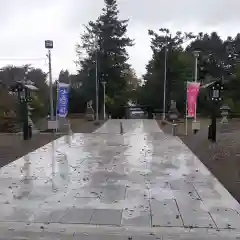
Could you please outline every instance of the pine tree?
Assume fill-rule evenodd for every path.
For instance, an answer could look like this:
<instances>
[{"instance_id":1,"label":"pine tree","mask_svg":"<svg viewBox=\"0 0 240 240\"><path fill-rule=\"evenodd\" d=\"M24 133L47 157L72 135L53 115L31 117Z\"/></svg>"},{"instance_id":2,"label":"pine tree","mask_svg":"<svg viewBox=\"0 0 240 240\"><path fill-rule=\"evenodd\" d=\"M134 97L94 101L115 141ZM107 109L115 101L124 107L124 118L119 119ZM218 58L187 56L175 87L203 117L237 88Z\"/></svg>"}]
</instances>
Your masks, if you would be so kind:
<instances>
[{"instance_id":1,"label":"pine tree","mask_svg":"<svg viewBox=\"0 0 240 240\"><path fill-rule=\"evenodd\" d=\"M77 52L79 59L80 71L85 72L86 78L83 84L83 89L88 90L85 93L87 100L95 100L95 88L96 66L96 58L97 60L99 85L100 93L99 98L100 108L102 104L102 86L101 81L107 82L106 86L107 106L112 111L117 110L118 107L124 105L127 100L125 94L127 87L127 81L124 72L131 67L127 64L128 54L126 48L133 45L133 41L126 36L128 20L120 20L118 17L119 12L117 2L116 0L105 0L105 6L102 10L102 12L98 19L94 22L90 21L86 27L85 25L85 31L81 38L81 44L77 46ZM86 56L82 59L80 58L84 55Z\"/></svg>"}]
</instances>

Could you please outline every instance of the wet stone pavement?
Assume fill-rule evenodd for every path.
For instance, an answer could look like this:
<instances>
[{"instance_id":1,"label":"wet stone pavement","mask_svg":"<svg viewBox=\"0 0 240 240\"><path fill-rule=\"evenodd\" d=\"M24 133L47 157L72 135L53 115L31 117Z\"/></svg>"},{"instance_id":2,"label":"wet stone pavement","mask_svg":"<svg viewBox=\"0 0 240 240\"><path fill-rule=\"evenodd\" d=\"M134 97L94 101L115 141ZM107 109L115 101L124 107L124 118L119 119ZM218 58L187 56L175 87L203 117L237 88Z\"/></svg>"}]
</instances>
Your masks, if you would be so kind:
<instances>
[{"instance_id":1,"label":"wet stone pavement","mask_svg":"<svg viewBox=\"0 0 240 240\"><path fill-rule=\"evenodd\" d=\"M0 171L0 240L7 239L79 239L83 240L108 239L124 240L139 239L234 239L240 235L240 207L236 200L232 197L191 151L178 138L164 134L154 120L110 120L92 134L75 134L71 136L65 136L50 143L4 167ZM122 122L124 133L120 134L120 122Z\"/></svg>"}]
</instances>

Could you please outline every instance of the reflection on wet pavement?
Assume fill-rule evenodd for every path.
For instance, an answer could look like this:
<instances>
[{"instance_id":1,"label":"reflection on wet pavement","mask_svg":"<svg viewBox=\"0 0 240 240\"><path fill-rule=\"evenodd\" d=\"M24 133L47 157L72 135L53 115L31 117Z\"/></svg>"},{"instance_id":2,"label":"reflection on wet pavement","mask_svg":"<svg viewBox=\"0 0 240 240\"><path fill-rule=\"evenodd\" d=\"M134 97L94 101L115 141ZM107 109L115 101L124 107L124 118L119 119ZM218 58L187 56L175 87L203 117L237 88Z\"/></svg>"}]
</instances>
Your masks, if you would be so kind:
<instances>
[{"instance_id":1,"label":"reflection on wet pavement","mask_svg":"<svg viewBox=\"0 0 240 240\"><path fill-rule=\"evenodd\" d=\"M67 224L84 224L88 226L96 226L131 227L135 229L143 228L153 231L159 228L174 227L178 228L227 230L236 233L240 228L240 206L223 187L201 163L193 153L177 138L166 135L159 129L155 121L151 120L110 120L93 134L75 134L63 137L39 149L4 167L0 171L0 223L22 223L27 225L37 223L46 224L57 223L63 226ZM119 121L123 123L124 135L119 134Z\"/></svg>"}]
</instances>

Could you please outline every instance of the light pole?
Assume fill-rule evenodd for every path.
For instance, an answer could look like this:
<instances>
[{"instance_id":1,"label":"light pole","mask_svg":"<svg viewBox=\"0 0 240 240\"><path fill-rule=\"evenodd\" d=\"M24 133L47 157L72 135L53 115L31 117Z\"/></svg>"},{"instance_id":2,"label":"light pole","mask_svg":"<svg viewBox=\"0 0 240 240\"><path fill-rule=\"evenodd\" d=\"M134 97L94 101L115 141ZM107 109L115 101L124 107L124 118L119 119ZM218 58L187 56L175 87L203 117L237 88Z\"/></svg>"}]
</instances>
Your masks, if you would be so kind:
<instances>
[{"instance_id":1,"label":"light pole","mask_svg":"<svg viewBox=\"0 0 240 240\"><path fill-rule=\"evenodd\" d=\"M167 73L167 51L168 53L167 44L165 47L164 63L164 88L163 103L163 113L162 120L165 120L166 104L166 89Z\"/></svg>"},{"instance_id":2,"label":"light pole","mask_svg":"<svg viewBox=\"0 0 240 240\"><path fill-rule=\"evenodd\" d=\"M45 48L48 49L48 56L47 54L49 63L48 66L49 64L49 82L50 90L49 94L50 102L50 116L52 121L54 120L54 116L53 99L53 90L52 77L52 73L51 56L51 49L53 49L53 41L51 40L46 40L45 43Z\"/></svg>"},{"instance_id":3,"label":"light pole","mask_svg":"<svg viewBox=\"0 0 240 240\"><path fill-rule=\"evenodd\" d=\"M106 87L105 89L106 83L105 81L102 82L103 88L103 118L105 121L106 116L105 101L105 95L106 91L105 93Z\"/></svg>"},{"instance_id":4,"label":"light pole","mask_svg":"<svg viewBox=\"0 0 240 240\"><path fill-rule=\"evenodd\" d=\"M195 74L194 81L197 82L198 78L198 60L200 52L201 51L193 51L193 54L195 58ZM196 115L197 108L197 104L196 102L195 111L195 116L194 120L196 123L197 117L197 113Z\"/></svg>"},{"instance_id":5,"label":"light pole","mask_svg":"<svg viewBox=\"0 0 240 240\"><path fill-rule=\"evenodd\" d=\"M99 119L99 113L98 115L99 110L98 107L99 109L98 103L99 105L99 92L98 87L99 89L98 82L98 37L96 37L95 42L96 59L96 64L95 66L96 70L95 68L96 73L95 78L95 86L96 102L96 121L100 120Z\"/></svg>"},{"instance_id":6,"label":"light pole","mask_svg":"<svg viewBox=\"0 0 240 240\"><path fill-rule=\"evenodd\" d=\"M195 76L194 81L197 82L198 76L198 60L200 51L194 51L193 54L195 58Z\"/></svg>"}]
</instances>

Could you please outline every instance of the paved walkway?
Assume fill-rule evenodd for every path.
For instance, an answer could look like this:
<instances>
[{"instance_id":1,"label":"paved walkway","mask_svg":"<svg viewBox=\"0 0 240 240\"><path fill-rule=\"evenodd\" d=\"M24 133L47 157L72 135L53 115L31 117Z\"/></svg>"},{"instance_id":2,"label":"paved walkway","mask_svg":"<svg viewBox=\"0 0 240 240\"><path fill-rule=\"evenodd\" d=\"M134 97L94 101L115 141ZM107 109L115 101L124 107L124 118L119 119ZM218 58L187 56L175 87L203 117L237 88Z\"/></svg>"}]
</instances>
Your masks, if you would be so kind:
<instances>
[{"instance_id":1,"label":"paved walkway","mask_svg":"<svg viewBox=\"0 0 240 240\"><path fill-rule=\"evenodd\" d=\"M78 134L63 137L8 165L0 170L0 239L50 239L71 239L78 240L113 239L117 240L136 239L236 239L240 231L240 206L182 142L177 138L166 135L160 130L154 120L110 120L93 134ZM124 133L119 135L121 121Z\"/></svg>"}]
</instances>

